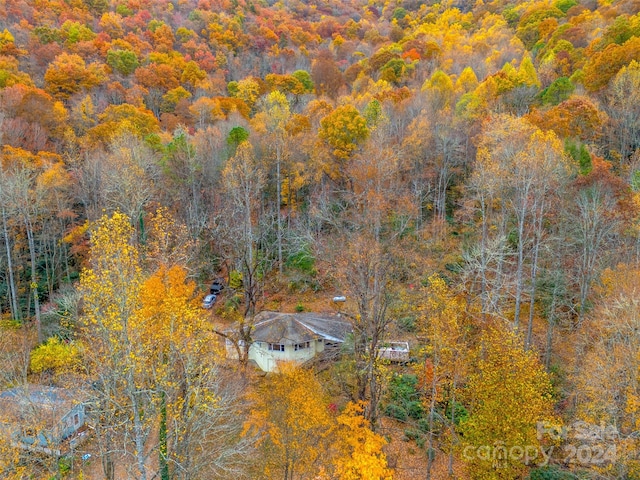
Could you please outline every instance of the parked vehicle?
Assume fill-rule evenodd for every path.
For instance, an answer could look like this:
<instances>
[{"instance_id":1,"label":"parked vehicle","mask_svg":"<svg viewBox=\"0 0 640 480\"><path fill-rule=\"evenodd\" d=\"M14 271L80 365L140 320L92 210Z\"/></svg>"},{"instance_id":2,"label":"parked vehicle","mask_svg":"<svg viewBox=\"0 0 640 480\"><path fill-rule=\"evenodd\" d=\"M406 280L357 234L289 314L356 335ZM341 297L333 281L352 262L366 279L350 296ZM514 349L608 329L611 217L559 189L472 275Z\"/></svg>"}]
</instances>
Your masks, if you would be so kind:
<instances>
[{"instance_id":1,"label":"parked vehicle","mask_svg":"<svg viewBox=\"0 0 640 480\"><path fill-rule=\"evenodd\" d=\"M203 308L207 309L211 309L213 306L217 298L217 294L208 294L204 299L202 304Z\"/></svg>"},{"instance_id":2,"label":"parked vehicle","mask_svg":"<svg viewBox=\"0 0 640 480\"><path fill-rule=\"evenodd\" d=\"M224 284L219 280L216 280L211 284L210 289L210 294L218 295L224 288Z\"/></svg>"}]
</instances>

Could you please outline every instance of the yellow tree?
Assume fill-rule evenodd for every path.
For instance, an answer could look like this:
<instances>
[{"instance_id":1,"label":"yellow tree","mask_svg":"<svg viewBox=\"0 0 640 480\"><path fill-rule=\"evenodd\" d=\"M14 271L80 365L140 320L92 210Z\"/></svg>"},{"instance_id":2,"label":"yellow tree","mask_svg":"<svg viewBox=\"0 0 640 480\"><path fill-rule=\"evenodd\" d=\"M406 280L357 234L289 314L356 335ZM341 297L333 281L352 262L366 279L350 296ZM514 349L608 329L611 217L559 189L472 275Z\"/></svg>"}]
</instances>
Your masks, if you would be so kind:
<instances>
[{"instance_id":1,"label":"yellow tree","mask_svg":"<svg viewBox=\"0 0 640 480\"><path fill-rule=\"evenodd\" d=\"M97 145L102 145L106 146L115 141L120 137L124 137L128 135L132 135L142 140L150 135L156 133L160 130L158 121L152 112L143 107L138 107L128 104L121 104L119 105L109 105L102 114L98 115L98 124L88 130L83 139L90 146Z\"/></svg>"},{"instance_id":2,"label":"yellow tree","mask_svg":"<svg viewBox=\"0 0 640 480\"><path fill-rule=\"evenodd\" d=\"M30 368L32 373L51 372L55 374L62 374L77 369L80 365L81 360L80 347L76 342L63 343L58 337L50 337L46 342L38 346L31 352L30 359Z\"/></svg>"},{"instance_id":3,"label":"yellow tree","mask_svg":"<svg viewBox=\"0 0 640 480\"><path fill-rule=\"evenodd\" d=\"M152 455L158 454L161 478L205 478L234 475L248 441L240 439L242 425L237 421L233 395L224 391L216 366L215 343L195 301L196 291L194 283L187 281L185 269L177 265L166 267L161 264L154 274L145 279L135 241L135 231L126 215L116 212L110 217L104 216L97 222L92 233L91 267L83 272L80 282L84 292L85 312L86 363L90 373L96 380L99 445L106 477L114 478L114 453L119 452L132 455L137 478L147 478ZM157 441L151 442L151 434L158 435Z\"/></svg>"},{"instance_id":4,"label":"yellow tree","mask_svg":"<svg viewBox=\"0 0 640 480\"><path fill-rule=\"evenodd\" d=\"M279 374L267 377L259 386L253 395L254 405L245 428L247 434L258 434L261 453L261 471L255 473L257 478L282 478L289 480L296 478L309 478L327 458L331 437L335 424L332 418L321 385L312 372L286 363L278 364Z\"/></svg>"},{"instance_id":5,"label":"yellow tree","mask_svg":"<svg viewBox=\"0 0 640 480\"><path fill-rule=\"evenodd\" d=\"M73 54L61 53L49 66L44 76L44 79L47 92L62 100L67 100L74 94L83 90L89 90L100 84L104 80L105 76L104 67L96 63L86 65L85 61L79 55Z\"/></svg>"},{"instance_id":6,"label":"yellow tree","mask_svg":"<svg viewBox=\"0 0 640 480\"><path fill-rule=\"evenodd\" d=\"M4 88L19 84L30 86L34 86L29 74L19 71L19 63L17 59L7 56L0 56L0 70L2 73L2 77L0 77L0 87ZM2 49L0 40L0 50Z\"/></svg>"},{"instance_id":7,"label":"yellow tree","mask_svg":"<svg viewBox=\"0 0 640 480\"><path fill-rule=\"evenodd\" d=\"M632 433L637 432L640 427L640 304L638 297L638 287L640 280L640 270L637 265L620 264L616 268L604 270L601 278L602 286L599 290L600 296L592 316L585 321L579 346L585 352L577 359L575 376L577 407L577 419L596 425L615 425L620 433L616 447L619 465L626 472L633 462L639 442Z\"/></svg>"},{"instance_id":8,"label":"yellow tree","mask_svg":"<svg viewBox=\"0 0 640 480\"><path fill-rule=\"evenodd\" d=\"M540 82L536 71L530 56L527 52L523 57L521 61L520 65L518 69L517 76L518 82L526 86L531 87L535 87L540 88Z\"/></svg>"},{"instance_id":9,"label":"yellow tree","mask_svg":"<svg viewBox=\"0 0 640 480\"><path fill-rule=\"evenodd\" d=\"M364 408L362 402L358 403L349 402L338 418L337 442L340 451L334 463L336 475L342 480L391 480L393 476L393 470L388 468L385 454L381 451L386 442L385 438L370 429L368 420L363 416Z\"/></svg>"},{"instance_id":10,"label":"yellow tree","mask_svg":"<svg viewBox=\"0 0 640 480\"><path fill-rule=\"evenodd\" d=\"M437 406L443 403L450 413L448 417L450 441L454 440L455 433L454 428L457 420L455 416L460 389L468 367L468 347L466 336L470 326L466 313L466 303L464 299L452 292L441 277L435 274L428 278L424 303L420 306L421 314L421 329L429 342L426 348L427 364L425 383L429 405L429 450L426 479L431 478L431 468L435 456L434 441L434 420L437 415ZM453 448L449 449L449 474L453 474Z\"/></svg>"},{"instance_id":11,"label":"yellow tree","mask_svg":"<svg viewBox=\"0 0 640 480\"><path fill-rule=\"evenodd\" d=\"M443 110L451 107L454 97L454 85L452 79L445 73L441 70L436 70L429 80L425 81L421 91L425 92L430 98L429 99L435 111Z\"/></svg>"},{"instance_id":12,"label":"yellow tree","mask_svg":"<svg viewBox=\"0 0 640 480\"><path fill-rule=\"evenodd\" d=\"M215 341L196 301L197 290L195 284L187 279L187 272L179 265L167 267L161 264L157 271L143 282L140 291L140 307L136 315L137 330L142 333L139 339L140 364L150 377L149 388L153 390L153 401L158 427L158 454L161 480L174 479L207 478L234 475L246 454L247 440L240 438L242 425L238 418L234 395L225 389L217 365L218 352Z\"/></svg>"},{"instance_id":13,"label":"yellow tree","mask_svg":"<svg viewBox=\"0 0 640 480\"><path fill-rule=\"evenodd\" d=\"M353 156L360 146L369 136L369 130L367 126L366 120L353 105L347 104L337 108L322 119L320 123L320 128L318 134L319 138L325 142L332 150L335 165L326 165L323 172L335 180L344 176L343 170L346 162Z\"/></svg>"},{"instance_id":14,"label":"yellow tree","mask_svg":"<svg viewBox=\"0 0 640 480\"><path fill-rule=\"evenodd\" d=\"M113 452L117 451L116 440L121 433L116 426L120 424L133 426L131 433L135 445L134 449L139 478L145 480L147 475L145 443L149 432L148 417L145 412L150 407L146 383L143 379L145 372L141 362L139 349L142 336L136 328L136 315L139 308L139 292L143 277L135 244L135 231L126 215L116 212L110 217L104 216L97 221L91 235L91 257L90 268L83 271L81 277L81 285L84 295L84 334L91 347L87 349L87 365L91 373L97 380L99 395L96 400L99 415L98 428L99 446L102 454L104 474L107 479L114 479L114 465ZM128 451L126 444L121 446L122 451Z\"/></svg>"},{"instance_id":15,"label":"yellow tree","mask_svg":"<svg viewBox=\"0 0 640 480\"><path fill-rule=\"evenodd\" d=\"M524 448L535 449L539 457L540 440L537 434L537 422L551 422L553 418L552 387L548 375L539 361L536 353L530 350L524 350L521 338L510 330L506 324L490 325L482 336L477 352L476 368L469 378L465 392L469 407L469 416L459 425L464 441L463 457L473 478L485 480L521 478L527 468L524 453Z\"/></svg>"},{"instance_id":16,"label":"yellow tree","mask_svg":"<svg viewBox=\"0 0 640 480\"><path fill-rule=\"evenodd\" d=\"M141 286L140 295L140 308L136 316L137 328L147 333L140 338L141 364L153 375L156 388L155 400L159 413L159 458L161 479L169 479L168 422L168 411L179 417L186 400L183 395L184 385L190 380L184 371L185 364L181 361L189 354L195 343L194 334L203 331L201 319L192 300L194 295L195 286L191 283L187 283L184 270L177 266L168 268L161 266L157 272L146 280ZM172 454L174 462L180 465L184 455L182 443L185 439L185 432L181 432L176 435L176 449ZM214 399L210 397L209 402L214 404ZM182 426L182 422L175 422Z\"/></svg>"},{"instance_id":17,"label":"yellow tree","mask_svg":"<svg viewBox=\"0 0 640 480\"><path fill-rule=\"evenodd\" d=\"M230 84L230 90L233 96L242 100L248 105L250 109L253 109L261 93L261 87L256 79L249 77Z\"/></svg>"},{"instance_id":18,"label":"yellow tree","mask_svg":"<svg viewBox=\"0 0 640 480\"><path fill-rule=\"evenodd\" d=\"M455 86L457 92L466 93L474 91L477 87L479 82L475 72L472 68L468 66L461 72L456 81Z\"/></svg>"}]
</instances>

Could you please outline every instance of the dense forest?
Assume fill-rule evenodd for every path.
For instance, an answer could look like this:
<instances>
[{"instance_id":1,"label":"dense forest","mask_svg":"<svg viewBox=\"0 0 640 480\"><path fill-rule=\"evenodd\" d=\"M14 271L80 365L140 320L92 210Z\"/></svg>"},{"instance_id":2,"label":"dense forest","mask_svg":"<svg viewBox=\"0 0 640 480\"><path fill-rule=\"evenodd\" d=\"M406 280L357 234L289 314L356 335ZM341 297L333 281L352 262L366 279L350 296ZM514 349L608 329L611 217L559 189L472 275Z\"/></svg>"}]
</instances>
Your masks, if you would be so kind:
<instances>
[{"instance_id":1,"label":"dense forest","mask_svg":"<svg viewBox=\"0 0 640 480\"><path fill-rule=\"evenodd\" d=\"M0 408L0 478L207 479L211 478L358 479L640 479L640 4L639 0L419 1L350 0L0 0L0 392L24 385L73 390L87 405L88 440L70 451L56 455L24 447L6 407ZM353 330L333 359L301 366L283 363L277 373L261 374L248 359L257 313L264 311L340 313ZM410 362L396 363L381 358L381 349L398 339L410 343ZM225 286L211 309L202 309L202 299L215 279ZM41 429L23 416L16 421L25 439Z\"/></svg>"}]
</instances>

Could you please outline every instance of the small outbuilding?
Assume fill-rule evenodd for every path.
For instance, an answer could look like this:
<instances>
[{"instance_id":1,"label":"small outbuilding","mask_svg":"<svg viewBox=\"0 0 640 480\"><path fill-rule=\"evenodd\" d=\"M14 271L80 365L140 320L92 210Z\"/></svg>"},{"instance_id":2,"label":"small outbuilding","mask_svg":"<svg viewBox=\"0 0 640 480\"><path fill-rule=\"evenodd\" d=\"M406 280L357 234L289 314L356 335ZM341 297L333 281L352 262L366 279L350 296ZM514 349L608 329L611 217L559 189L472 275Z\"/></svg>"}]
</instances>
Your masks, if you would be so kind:
<instances>
[{"instance_id":1,"label":"small outbuilding","mask_svg":"<svg viewBox=\"0 0 640 480\"><path fill-rule=\"evenodd\" d=\"M390 362L405 363L410 361L410 350L408 342L404 341L398 341L394 342L388 342L378 349L378 358L386 360Z\"/></svg>"}]
</instances>

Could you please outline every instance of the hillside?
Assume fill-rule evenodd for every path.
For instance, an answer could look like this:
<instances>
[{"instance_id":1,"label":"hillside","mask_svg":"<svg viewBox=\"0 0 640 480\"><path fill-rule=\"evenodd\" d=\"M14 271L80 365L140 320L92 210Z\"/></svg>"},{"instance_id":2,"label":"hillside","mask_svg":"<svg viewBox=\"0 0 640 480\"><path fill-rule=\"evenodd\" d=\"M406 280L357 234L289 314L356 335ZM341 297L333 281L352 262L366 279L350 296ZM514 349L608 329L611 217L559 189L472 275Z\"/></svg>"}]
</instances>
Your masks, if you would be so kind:
<instances>
[{"instance_id":1,"label":"hillside","mask_svg":"<svg viewBox=\"0 0 640 480\"><path fill-rule=\"evenodd\" d=\"M638 434L640 407L640 102L640 2L635 0L449 1L434 4L414 1L188 0L0 0L0 401L10 405L0 410L0 478L203 478L367 479L444 478L495 479L640 478ZM314 312L349 324L349 333L339 338L297 325L296 339L254 339L257 313L263 311ZM395 341L410 343L409 361L388 362L381 353ZM25 407L43 401L64 410L60 423ZM209 310L201 302L215 279L223 285ZM259 347L278 372L265 373L255 366ZM312 347L319 357L298 367L283 360L306 358Z\"/></svg>"}]
</instances>

